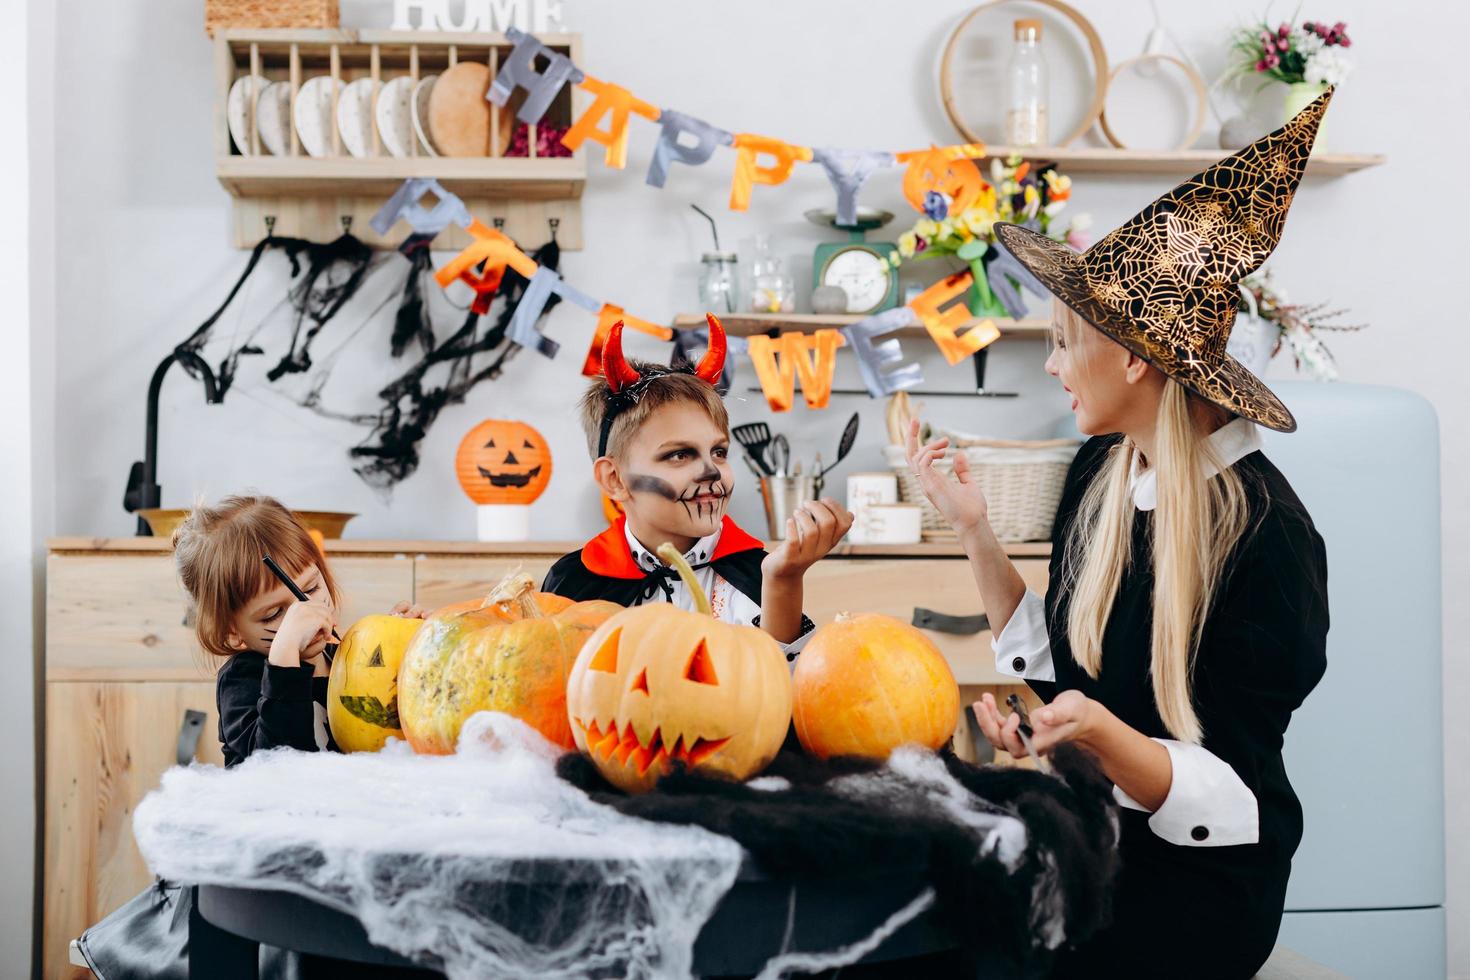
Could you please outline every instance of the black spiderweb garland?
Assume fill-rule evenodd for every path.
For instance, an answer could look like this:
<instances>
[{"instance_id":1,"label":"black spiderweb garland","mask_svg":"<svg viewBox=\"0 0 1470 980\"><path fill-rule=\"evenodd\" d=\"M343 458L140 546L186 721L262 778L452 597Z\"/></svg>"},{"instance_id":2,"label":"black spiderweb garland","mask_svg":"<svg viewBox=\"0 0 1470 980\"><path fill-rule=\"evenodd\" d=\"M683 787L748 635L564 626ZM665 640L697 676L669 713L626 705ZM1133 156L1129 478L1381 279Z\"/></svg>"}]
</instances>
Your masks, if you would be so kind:
<instances>
[{"instance_id":1,"label":"black spiderweb garland","mask_svg":"<svg viewBox=\"0 0 1470 980\"><path fill-rule=\"evenodd\" d=\"M241 357L266 354L257 337L269 326L276 311L288 306L293 316L288 350L265 377L271 384L290 374L308 374L311 380L304 395L292 401L322 417L368 427L371 433L348 453L360 478L383 493L417 470L420 460L418 446L445 405L460 403L476 385L499 376L520 345L507 342L507 330L529 280L508 268L494 299L503 303L495 321L482 331L482 317L470 310L459 329L439 343L436 339L429 306L432 236L411 235L399 249L409 265L393 321L388 352L399 359L412 347L420 348L421 358L377 393L382 405L377 410L357 413L335 411L324 404L321 396L336 358L394 299L392 293L374 306L318 364L313 363L312 346L324 329L359 292L379 263L367 244L347 233L329 244L269 235L256 245L246 265L221 305L175 349L198 354L211 340L223 314L233 304L267 252L278 249L289 259L291 284L287 292L243 338L232 337L216 371L221 397L234 384ZM531 255L538 265L557 270L561 251L554 238ZM431 382L427 376L441 364L448 368L442 381ZM543 317L561 298L553 294L544 306ZM476 356L493 355L492 359L477 366Z\"/></svg>"},{"instance_id":2,"label":"black spiderweb garland","mask_svg":"<svg viewBox=\"0 0 1470 980\"><path fill-rule=\"evenodd\" d=\"M371 486L385 491L414 472L420 463L419 444L444 407L463 402L467 394L481 382L497 378L520 345L506 342L506 334L514 312L525 292L529 280L512 269L506 270L495 299L504 304L492 327L480 332L481 317L471 310L460 328L378 393L384 404L369 436L349 454L359 460L354 471ZM554 237L531 256L537 265L555 271L559 268L560 248ZM449 374L441 385L425 385L427 372L442 362L449 365ZM489 364L475 368L474 356L494 352L505 346ZM544 307L543 316L556 306L561 298L553 293ZM403 330L403 307L394 338Z\"/></svg>"}]
</instances>

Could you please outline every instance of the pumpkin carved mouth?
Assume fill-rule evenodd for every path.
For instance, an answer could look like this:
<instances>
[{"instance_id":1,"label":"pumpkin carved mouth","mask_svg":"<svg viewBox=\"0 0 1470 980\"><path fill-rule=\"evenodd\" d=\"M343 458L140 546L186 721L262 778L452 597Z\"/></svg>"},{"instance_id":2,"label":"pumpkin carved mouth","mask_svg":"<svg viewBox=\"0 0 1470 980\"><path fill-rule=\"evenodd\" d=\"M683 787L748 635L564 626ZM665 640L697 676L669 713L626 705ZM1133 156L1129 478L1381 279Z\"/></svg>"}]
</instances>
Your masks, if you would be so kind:
<instances>
[{"instance_id":1,"label":"pumpkin carved mouth","mask_svg":"<svg viewBox=\"0 0 1470 980\"><path fill-rule=\"evenodd\" d=\"M541 466L538 465L523 473L495 473L483 467L478 467L480 474L489 481L492 486L503 488L523 488L529 485L530 481L541 473Z\"/></svg>"},{"instance_id":2,"label":"pumpkin carved mouth","mask_svg":"<svg viewBox=\"0 0 1470 980\"><path fill-rule=\"evenodd\" d=\"M639 740L631 722L625 724L620 732L616 722L604 733L595 722L587 724L577 721L578 725L585 729L587 749L595 759L615 760L621 765L633 765L640 776L646 774L654 765L661 765L672 759L680 761L691 767L698 765L729 742L731 738L707 739L696 737L689 742L681 735L671 747L663 742L660 728L655 728L646 744Z\"/></svg>"}]
</instances>

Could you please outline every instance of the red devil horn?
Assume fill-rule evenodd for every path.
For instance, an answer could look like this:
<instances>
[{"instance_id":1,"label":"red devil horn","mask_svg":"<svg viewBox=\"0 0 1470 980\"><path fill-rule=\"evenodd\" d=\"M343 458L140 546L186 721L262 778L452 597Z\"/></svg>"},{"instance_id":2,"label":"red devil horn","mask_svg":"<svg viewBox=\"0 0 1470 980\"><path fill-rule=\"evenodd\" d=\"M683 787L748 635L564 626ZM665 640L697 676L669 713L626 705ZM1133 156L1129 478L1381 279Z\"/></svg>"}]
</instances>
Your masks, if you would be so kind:
<instances>
[{"instance_id":1,"label":"red devil horn","mask_svg":"<svg viewBox=\"0 0 1470 980\"><path fill-rule=\"evenodd\" d=\"M620 319L612 325L603 348L603 373L610 391L616 393L641 379L639 372L629 365L624 357L622 349L622 335L624 327L624 321Z\"/></svg>"},{"instance_id":2,"label":"red devil horn","mask_svg":"<svg viewBox=\"0 0 1470 980\"><path fill-rule=\"evenodd\" d=\"M712 313L707 313L710 337L708 348L694 371L698 377L713 385L717 382L722 373L727 351L727 343L725 331L718 318Z\"/></svg>"}]
</instances>

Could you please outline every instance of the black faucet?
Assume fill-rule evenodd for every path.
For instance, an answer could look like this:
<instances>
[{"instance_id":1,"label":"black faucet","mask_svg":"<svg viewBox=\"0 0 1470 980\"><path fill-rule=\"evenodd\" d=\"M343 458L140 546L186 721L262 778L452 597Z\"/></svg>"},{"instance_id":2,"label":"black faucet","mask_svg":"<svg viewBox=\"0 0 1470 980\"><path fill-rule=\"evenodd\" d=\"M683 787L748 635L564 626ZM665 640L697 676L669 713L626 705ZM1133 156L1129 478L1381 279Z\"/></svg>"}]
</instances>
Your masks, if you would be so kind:
<instances>
[{"instance_id":1,"label":"black faucet","mask_svg":"<svg viewBox=\"0 0 1470 980\"><path fill-rule=\"evenodd\" d=\"M133 463L124 497L124 509L129 512L160 507L161 489L157 482L158 405L162 382L170 367L177 361L197 373L204 384L206 403L218 404L223 401L214 374L204 359L195 352L175 350L162 360L153 374L147 394L146 432L144 460ZM152 532L147 522L140 516L136 534L140 536L150 536Z\"/></svg>"}]
</instances>

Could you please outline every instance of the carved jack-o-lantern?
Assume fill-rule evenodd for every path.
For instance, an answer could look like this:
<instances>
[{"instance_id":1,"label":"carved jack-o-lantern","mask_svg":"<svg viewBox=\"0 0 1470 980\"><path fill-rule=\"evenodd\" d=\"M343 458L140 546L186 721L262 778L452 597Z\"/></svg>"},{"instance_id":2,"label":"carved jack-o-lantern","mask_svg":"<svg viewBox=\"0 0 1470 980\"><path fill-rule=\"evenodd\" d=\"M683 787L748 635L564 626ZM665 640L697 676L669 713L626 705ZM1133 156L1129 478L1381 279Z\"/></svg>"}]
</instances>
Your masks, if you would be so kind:
<instances>
[{"instance_id":1,"label":"carved jack-o-lantern","mask_svg":"<svg viewBox=\"0 0 1470 980\"><path fill-rule=\"evenodd\" d=\"M988 185L973 158L984 154L983 147L969 145L937 147L900 154L897 160L907 164L902 186L905 197L916 210L923 211L925 194L933 190L947 195L951 198L949 214L957 214L971 207L981 195Z\"/></svg>"},{"instance_id":2,"label":"carved jack-o-lantern","mask_svg":"<svg viewBox=\"0 0 1470 980\"><path fill-rule=\"evenodd\" d=\"M780 750L790 723L792 699L789 669L779 645L759 628L723 623L712 617L707 599L678 551L666 543L658 553L679 572L695 597L698 612L686 612L664 602L624 609L603 623L583 645L568 680L567 707L575 744L611 783L628 792L645 792L678 761L693 769L746 779L762 771Z\"/></svg>"},{"instance_id":3,"label":"carved jack-o-lantern","mask_svg":"<svg viewBox=\"0 0 1470 980\"><path fill-rule=\"evenodd\" d=\"M550 481L552 460L547 441L534 427L520 421L488 419L473 427L462 440L456 455L456 471L461 485L467 495L478 504L531 504L542 492Z\"/></svg>"}]
</instances>

